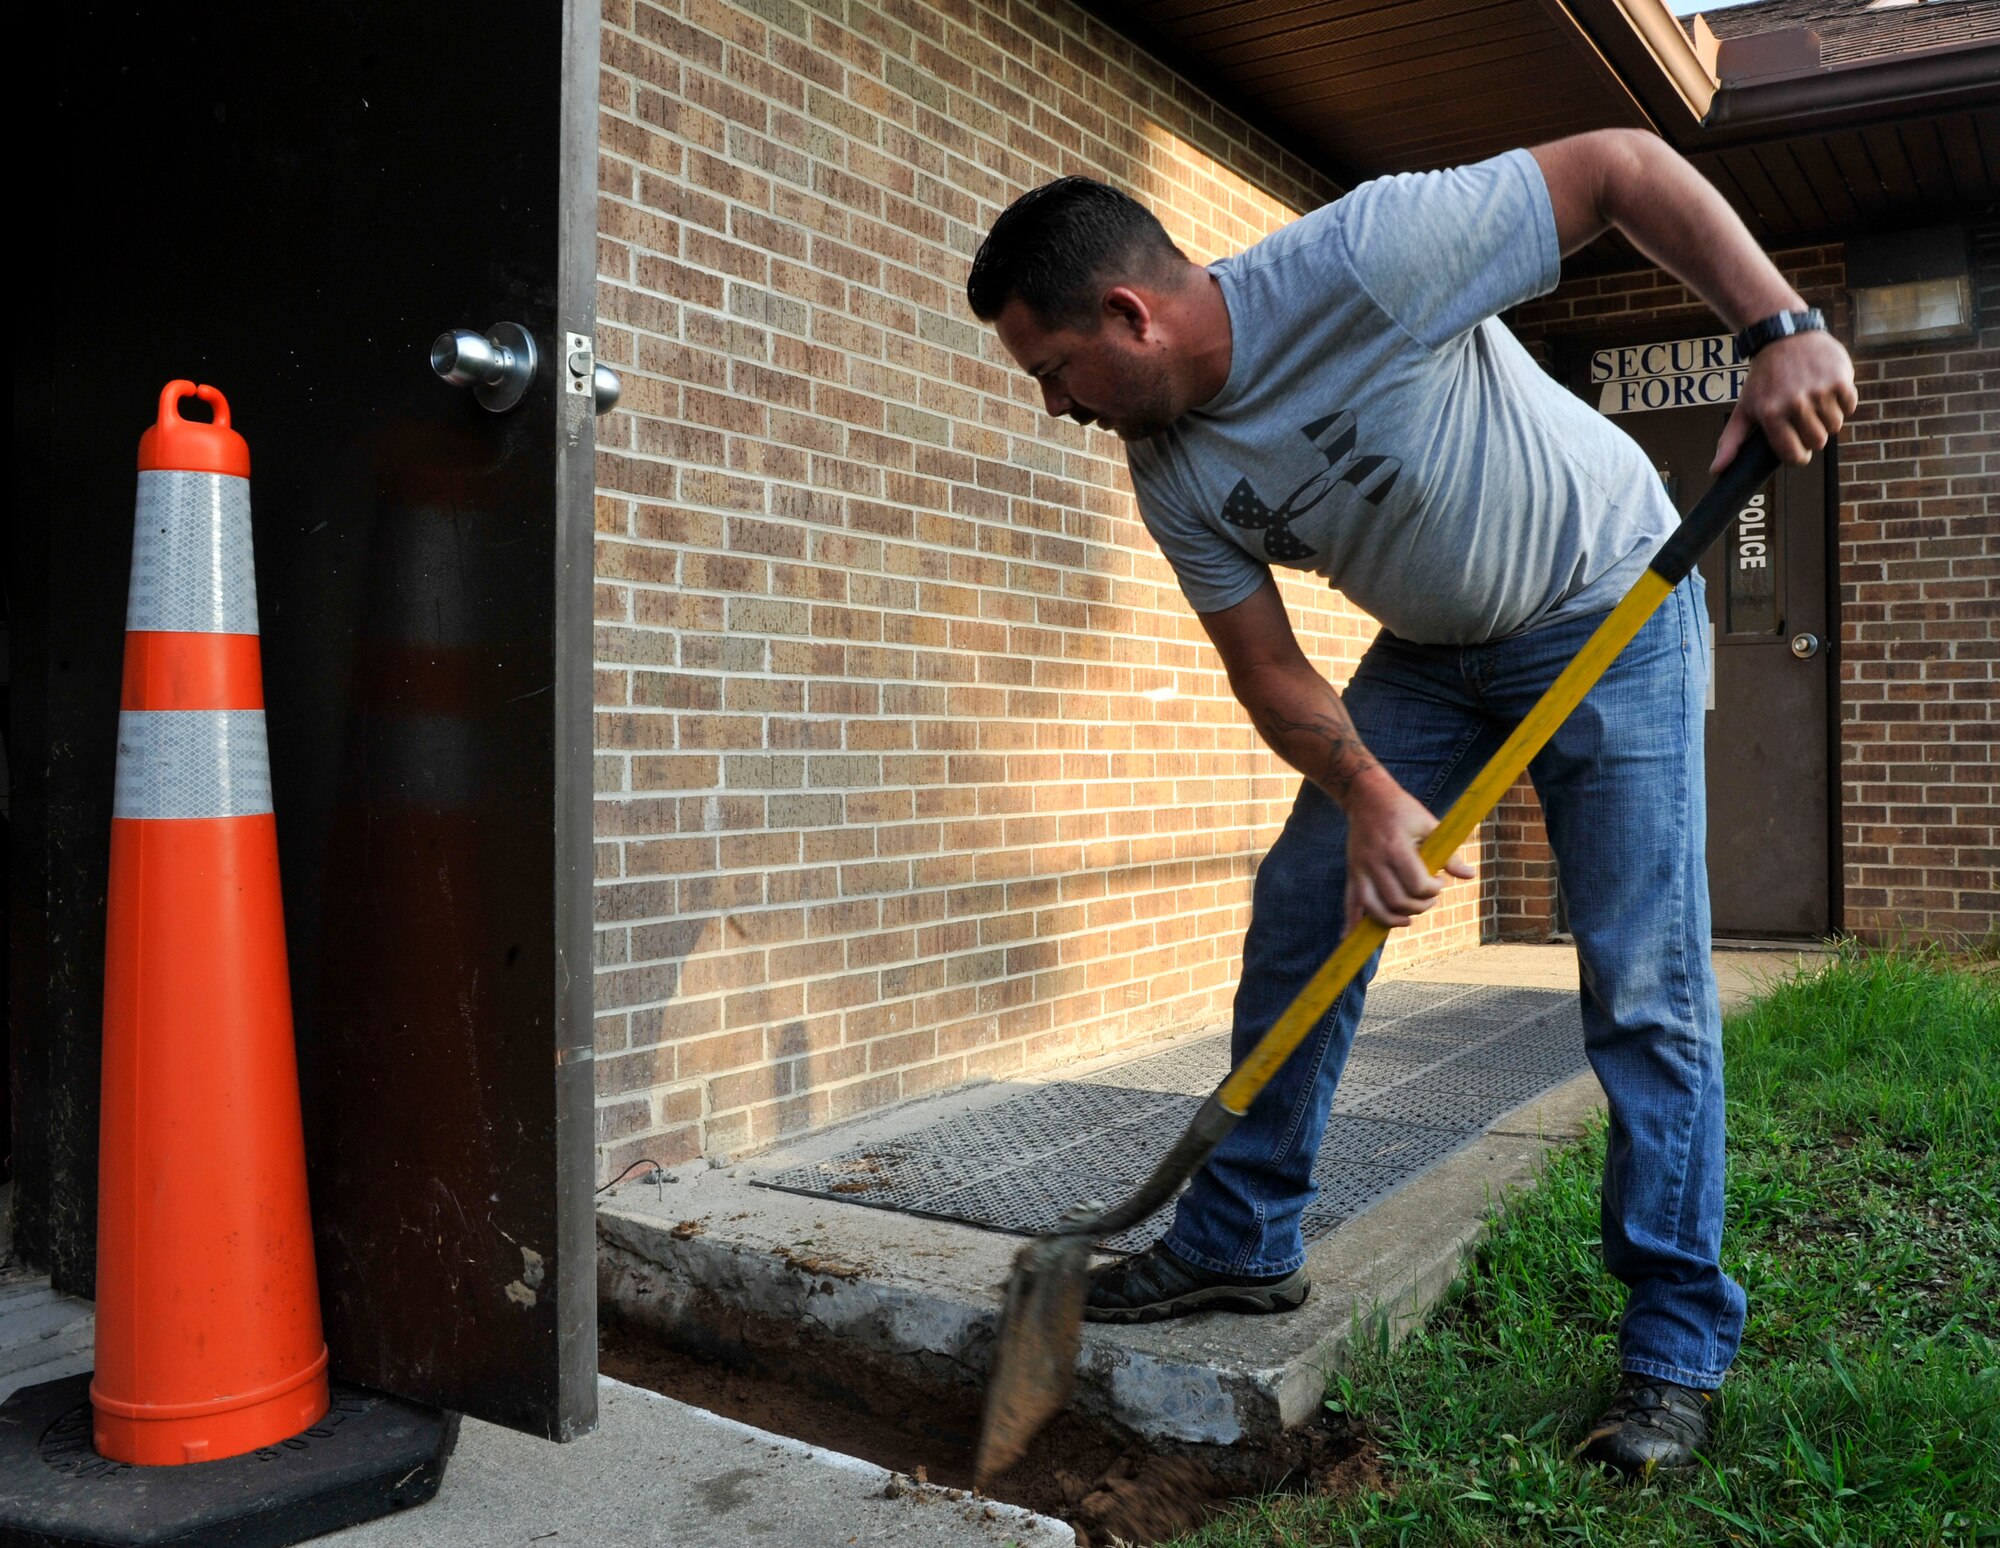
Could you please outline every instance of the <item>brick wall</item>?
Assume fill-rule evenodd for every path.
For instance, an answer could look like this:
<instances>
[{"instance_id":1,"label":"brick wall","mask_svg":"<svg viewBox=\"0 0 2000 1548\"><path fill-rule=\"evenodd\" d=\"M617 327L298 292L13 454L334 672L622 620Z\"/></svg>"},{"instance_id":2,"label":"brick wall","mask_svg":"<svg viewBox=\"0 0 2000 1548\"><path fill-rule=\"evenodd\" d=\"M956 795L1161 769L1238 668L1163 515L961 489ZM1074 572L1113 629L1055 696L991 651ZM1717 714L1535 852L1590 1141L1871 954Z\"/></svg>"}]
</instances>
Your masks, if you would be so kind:
<instances>
[{"instance_id":1,"label":"brick wall","mask_svg":"<svg viewBox=\"0 0 2000 1548\"><path fill-rule=\"evenodd\" d=\"M1021 190L1070 171L1103 176L1145 199L1197 260L1238 249L1335 190L1074 8L960 0L607 0L602 79L599 354L625 377L625 400L600 426L597 568L597 981L600 1168L738 1150L969 1078L1007 1074L1217 1021L1227 1012L1252 873L1297 783L1256 740L1134 511L1116 439L1044 416L1036 393L964 307L963 272L990 219ZM1307 651L1341 682L1374 628L1322 588L1291 580L1285 592ZM1478 939L1481 902L1473 884L1395 947L1404 959Z\"/></svg>"},{"instance_id":2,"label":"brick wall","mask_svg":"<svg viewBox=\"0 0 2000 1548\"><path fill-rule=\"evenodd\" d=\"M1556 868L1535 791L1524 775L1502 800L1486 827L1487 852L1482 874L1486 882L1485 939L1503 941L1545 941L1558 929Z\"/></svg>"},{"instance_id":3,"label":"brick wall","mask_svg":"<svg viewBox=\"0 0 2000 1548\"><path fill-rule=\"evenodd\" d=\"M1977 940L2000 928L2000 756L2000 446L2000 226L1975 234L1983 332L1977 338L1857 355L1860 409L1842 436L1838 545L1840 625L1839 695L1843 927L1870 941L1905 939ZM1520 334L1540 351L1557 335L1686 319L1692 333L1716 330L1711 312L1660 272L1648 270L1569 283L1510 319ZM1553 871L1532 794L1524 785L1510 796L1492 825L1509 847L1496 911L1501 932L1537 933L1553 902ZM1848 338L1845 270L1840 246L1775 254L1794 286Z\"/></svg>"},{"instance_id":4,"label":"brick wall","mask_svg":"<svg viewBox=\"0 0 2000 1548\"><path fill-rule=\"evenodd\" d=\"M2000 930L2000 604L2000 224L1976 233L1979 338L1859 358L1857 372L1864 405L1842 454L1841 558L1844 846L1847 924L1867 940L1980 938Z\"/></svg>"}]
</instances>

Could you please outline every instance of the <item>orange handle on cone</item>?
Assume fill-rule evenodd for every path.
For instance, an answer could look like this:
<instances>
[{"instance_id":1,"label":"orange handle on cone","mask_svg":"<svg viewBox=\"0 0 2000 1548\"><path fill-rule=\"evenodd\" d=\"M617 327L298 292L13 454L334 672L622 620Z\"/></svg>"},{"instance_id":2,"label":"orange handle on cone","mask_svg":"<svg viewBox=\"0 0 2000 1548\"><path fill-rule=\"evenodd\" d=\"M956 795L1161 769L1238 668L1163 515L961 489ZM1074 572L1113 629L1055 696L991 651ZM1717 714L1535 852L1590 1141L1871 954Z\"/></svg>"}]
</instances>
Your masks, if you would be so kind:
<instances>
[{"instance_id":1,"label":"orange handle on cone","mask_svg":"<svg viewBox=\"0 0 2000 1548\"><path fill-rule=\"evenodd\" d=\"M100 1454L126 1463L171 1464L223 1459L279 1442L315 1424L329 1409L327 1357L319 1315L265 729L249 516L249 452L216 388L176 380L163 389L158 422L143 434L109 874L101 1132L94 1441ZM183 420L178 404L191 395L211 403L213 423Z\"/></svg>"}]
</instances>

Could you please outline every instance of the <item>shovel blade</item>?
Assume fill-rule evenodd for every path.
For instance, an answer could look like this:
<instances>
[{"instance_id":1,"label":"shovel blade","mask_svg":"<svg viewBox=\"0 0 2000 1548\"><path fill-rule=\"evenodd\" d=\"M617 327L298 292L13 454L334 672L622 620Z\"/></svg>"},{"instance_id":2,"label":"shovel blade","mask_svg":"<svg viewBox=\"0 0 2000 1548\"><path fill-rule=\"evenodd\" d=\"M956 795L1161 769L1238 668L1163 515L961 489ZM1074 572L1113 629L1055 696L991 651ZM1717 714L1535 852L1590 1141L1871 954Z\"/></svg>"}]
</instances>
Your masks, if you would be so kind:
<instances>
[{"instance_id":1,"label":"shovel blade","mask_svg":"<svg viewBox=\"0 0 2000 1548\"><path fill-rule=\"evenodd\" d=\"M975 1462L975 1486L980 1488L1021 1460L1034 1436L1063 1407L1072 1389L1080 1346L1091 1244L1087 1236L1057 1235L1034 1239L1017 1254L1000 1323Z\"/></svg>"}]
</instances>

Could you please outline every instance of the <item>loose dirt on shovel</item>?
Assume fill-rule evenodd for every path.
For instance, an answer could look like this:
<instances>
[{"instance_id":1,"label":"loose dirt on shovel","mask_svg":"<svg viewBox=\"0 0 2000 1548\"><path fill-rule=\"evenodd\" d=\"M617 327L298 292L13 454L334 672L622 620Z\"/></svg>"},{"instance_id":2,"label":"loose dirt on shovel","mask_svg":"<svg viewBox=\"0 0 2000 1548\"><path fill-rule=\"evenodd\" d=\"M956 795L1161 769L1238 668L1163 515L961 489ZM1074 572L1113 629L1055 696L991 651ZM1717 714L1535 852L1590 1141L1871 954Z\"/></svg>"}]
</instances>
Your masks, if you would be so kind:
<instances>
[{"instance_id":1,"label":"loose dirt on shovel","mask_svg":"<svg viewBox=\"0 0 2000 1548\"><path fill-rule=\"evenodd\" d=\"M1344 1496L1382 1486L1376 1450L1367 1435L1334 1418L1290 1433L1281 1441L1261 1448L1141 1444L1113 1427L1065 1413L1044 1430L1022 1463L995 1481L989 1496L1061 1518L1075 1528L1079 1548L1145 1547L1191 1532L1239 1498L1280 1491ZM977 1393L943 1392L870 1372L857 1391L823 1369L783 1371L750 1359L726 1362L689 1355L608 1320L600 1331L600 1369L607 1375L765 1430L864 1459L914 1480L949 1489L970 1490L979 1417Z\"/></svg>"}]
</instances>

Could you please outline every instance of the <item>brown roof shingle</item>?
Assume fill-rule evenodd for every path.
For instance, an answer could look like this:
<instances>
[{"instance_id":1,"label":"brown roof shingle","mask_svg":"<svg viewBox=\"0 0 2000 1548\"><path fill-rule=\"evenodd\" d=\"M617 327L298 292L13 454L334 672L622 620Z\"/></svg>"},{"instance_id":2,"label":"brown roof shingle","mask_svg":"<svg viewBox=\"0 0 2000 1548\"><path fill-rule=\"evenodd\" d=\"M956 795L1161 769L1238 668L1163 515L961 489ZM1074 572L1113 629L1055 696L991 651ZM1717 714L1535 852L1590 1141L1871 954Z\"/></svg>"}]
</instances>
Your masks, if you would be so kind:
<instances>
[{"instance_id":1,"label":"brown roof shingle","mask_svg":"<svg viewBox=\"0 0 2000 1548\"><path fill-rule=\"evenodd\" d=\"M1703 12L1714 36L1723 40L1799 28L1810 28L1821 38L1821 62L1829 66L1948 45L2000 38L2000 0L1842 0L1760 0L1756 3ZM1692 31L1693 16L1683 18L1683 26Z\"/></svg>"}]
</instances>

